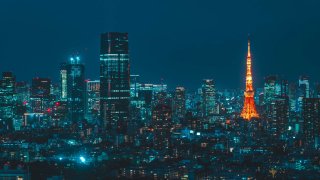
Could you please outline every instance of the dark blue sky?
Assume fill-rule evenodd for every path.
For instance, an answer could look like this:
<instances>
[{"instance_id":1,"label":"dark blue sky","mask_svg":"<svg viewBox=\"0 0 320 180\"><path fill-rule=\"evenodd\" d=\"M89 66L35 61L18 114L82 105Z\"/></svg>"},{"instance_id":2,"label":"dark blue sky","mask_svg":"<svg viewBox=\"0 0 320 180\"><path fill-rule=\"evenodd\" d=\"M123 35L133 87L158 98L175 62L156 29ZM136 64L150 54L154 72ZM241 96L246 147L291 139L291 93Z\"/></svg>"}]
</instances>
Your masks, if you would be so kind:
<instances>
[{"instance_id":1,"label":"dark blue sky","mask_svg":"<svg viewBox=\"0 0 320 180\"><path fill-rule=\"evenodd\" d=\"M36 76L58 78L59 63L67 60L72 52L80 52L86 65L86 74L89 79L97 79L99 75L99 37L102 32L114 31L129 32L129 37L131 60L131 71L142 76L142 81L158 83L162 77L171 86L182 85L192 89L199 87L203 78L214 78L218 87L233 88L244 87L244 79L247 33L251 34L255 86L262 86L263 77L269 74L280 74L291 80L296 80L300 74L310 75L312 82L320 80L320 43L320 0L209 0L44 0L1 0L0 5L0 71L13 71L17 76L18 80L29 80Z\"/></svg>"}]
</instances>

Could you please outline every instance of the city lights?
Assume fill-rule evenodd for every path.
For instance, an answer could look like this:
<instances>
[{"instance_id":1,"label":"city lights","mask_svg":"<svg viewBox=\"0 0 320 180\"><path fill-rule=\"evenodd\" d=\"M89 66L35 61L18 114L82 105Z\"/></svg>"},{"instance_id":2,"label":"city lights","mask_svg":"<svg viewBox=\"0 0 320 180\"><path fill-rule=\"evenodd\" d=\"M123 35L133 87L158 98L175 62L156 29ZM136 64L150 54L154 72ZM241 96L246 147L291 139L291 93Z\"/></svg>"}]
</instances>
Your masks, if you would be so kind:
<instances>
[{"instance_id":1,"label":"city lights","mask_svg":"<svg viewBox=\"0 0 320 180\"><path fill-rule=\"evenodd\" d=\"M259 116L259 115L256 109L254 97L253 82L252 77L252 73L251 56L250 45L250 41L248 38L248 46L247 63L246 82L246 89L244 95L244 105L241 113L241 117L247 120L251 120L251 118L258 118Z\"/></svg>"},{"instance_id":2,"label":"city lights","mask_svg":"<svg viewBox=\"0 0 320 180\"><path fill-rule=\"evenodd\" d=\"M79 158L81 162L81 163L85 163L86 161L86 159L82 156L79 157Z\"/></svg>"},{"instance_id":3,"label":"city lights","mask_svg":"<svg viewBox=\"0 0 320 180\"><path fill-rule=\"evenodd\" d=\"M183 3L172 1L149 6L152 2L126 1L85 2L79 1L48 4L30 1L22 6L15 1L0 2L0 37L0 68L5 71L0 74L0 179L57 179L180 179L184 180L207 179L320 179L320 87L318 54L320 31L318 6L307 6L317 1L295 3L281 2L234 2L214 1ZM128 32L102 32L103 29L122 29ZM254 32L251 40L246 41L246 31ZM68 15L70 7L80 11ZM225 3L225 8L220 8L219 3Z\"/></svg>"}]
</instances>

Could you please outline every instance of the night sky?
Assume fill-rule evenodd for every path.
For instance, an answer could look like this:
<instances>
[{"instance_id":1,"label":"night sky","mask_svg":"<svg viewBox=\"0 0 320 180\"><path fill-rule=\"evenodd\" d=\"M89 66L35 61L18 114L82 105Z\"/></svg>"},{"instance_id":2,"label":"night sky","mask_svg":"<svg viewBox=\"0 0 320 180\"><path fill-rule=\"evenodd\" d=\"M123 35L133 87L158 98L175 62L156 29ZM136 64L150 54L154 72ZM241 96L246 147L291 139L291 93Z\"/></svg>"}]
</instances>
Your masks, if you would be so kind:
<instances>
[{"instance_id":1,"label":"night sky","mask_svg":"<svg viewBox=\"0 0 320 180\"><path fill-rule=\"evenodd\" d=\"M309 75L312 82L320 81L320 0L165 0L0 0L0 71L13 71L19 81L25 80L30 82L32 77L50 77L57 82L60 62L67 61L72 53L79 53L86 66L86 76L91 80L99 78L99 43L100 33L112 31L128 32L131 58L131 74L141 74L143 82L159 83L161 78L172 88L178 85L183 85L190 89L198 88L204 78L213 78L219 88L244 88L245 59L247 48L247 37L250 32L252 48L255 87L261 86L265 76L271 74L279 74L290 80L297 80L300 74Z\"/></svg>"}]
</instances>

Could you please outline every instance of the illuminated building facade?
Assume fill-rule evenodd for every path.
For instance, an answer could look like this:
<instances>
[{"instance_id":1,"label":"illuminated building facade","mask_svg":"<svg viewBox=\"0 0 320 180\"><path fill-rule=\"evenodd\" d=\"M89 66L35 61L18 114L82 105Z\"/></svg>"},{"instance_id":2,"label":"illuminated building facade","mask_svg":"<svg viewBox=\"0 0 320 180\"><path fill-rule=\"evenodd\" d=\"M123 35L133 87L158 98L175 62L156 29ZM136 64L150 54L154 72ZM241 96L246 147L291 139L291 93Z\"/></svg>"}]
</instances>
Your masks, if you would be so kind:
<instances>
[{"instance_id":1,"label":"illuminated building facade","mask_svg":"<svg viewBox=\"0 0 320 180\"><path fill-rule=\"evenodd\" d=\"M30 97L31 102L31 106L33 114L34 113L43 113L47 111L50 107L51 84L51 80L48 78L41 78L37 77L32 79L31 94L31 99Z\"/></svg>"},{"instance_id":2,"label":"illuminated building facade","mask_svg":"<svg viewBox=\"0 0 320 180\"><path fill-rule=\"evenodd\" d=\"M58 101L53 104L52 113L52 118L54 121L55 125L58 125L59 123L60 121L61 123L66 122L62 120L66 120L68 115L68 106L67 101Z\"/></svg>"},{"instance_id":3,"label":"illuminated building facade","mask_svg":"<svg viewBox=\"0 0 320 180\"><path fill-rule=\"evenodd\" d=\"M52 99L56 100L60 100L62 99L61 96L62 95L61 90L59 83L55 83L54 85L52 82L51 87L51 93Z\"/></svg>"},{"instance_id":4,"label":"illuminated building facade","mask_svg":"<svg viewBox=\"0 0 320 180\"><path fill-rule=\"evenodd\" d=\"M61 95L61 100L67 101L67 74L66 63L62 63L60 66L60 79Z\"/></svg>"},{"instance_id":5,"label":"illuminated building facade","mask_svg":"<svg viewBox=\"0 0 320 180\"><path fill-rule=\"evenodd\" d=\"M315 86L315 88L314 97L319 98L320 98L320 83L317 83Z\"/></svg>"},{"instance_id":6,"label":"illuminated building facade","mask_svg":"<svg viewBox=\"0 0 320 180\"><path fill-rule=\"evenodd\" d=\"M141 84L141 87L140 87L138 92L139 96L139 98L143 100L148 107L151 108L151 107L153 96L154 89L153 88L153 84Z\"/></svg>"},{"instance_id":7,"label":"illuminated building facade","mask_svg":"<svg viewBox=\"0 0 320 180\"><path fill-rule=\"evenodd\" d=\"M289 85L288 92L289 102L290 112L296 112L297 110L297 84L295 83L290 83Z\"/></svg>"},{"instance_id":8,"label":"illuminated building facade","mask_svg":"<svg viewBox=\"0 0 320 180\"><path fill-rule=\"evenodd\" d=\"M203 116L208 116L212 115L216 113L216 105L215 92L214 83L212 79L204 79L203 82L201 91L202 93L202 110Z\"/></svg>"},{"instance_id":9,"label":"illuminated building facade","mask_svg":"<svg viewBox=\"0 0 320 180\"><path fill-rule=\"evenodd\" d=\"M126 134L128 123L129 116L130 96L130 65L129 61L128 38L128 33L112 32L101 34L100 59L100 114L102 122L107 131L114 133L121 134Z\"/></svg>"},{"instance_id":10,"label":"illuminated building facade","mask_svg":"<svg viewBox=\"0 0 320 180\"><path fill-rule=\"evenodd\" d=\"M12 119L14 116L15 106L15 102L14 98L15 94L15 84L16 80L15 77L12 72L3 72L2 75L2 80L0 80L0 121L1 121L0 125L0 129L4 128L5 129L10 129L12 125Z\"/></svg>"},{"instance_id":11,"label":"illuminated building facade","mask_svg":"<svg viewBox=\"0 0 320 180\"><path fill-rule=\"evenodd\" d=\"M302 112L303 104L303 99L306 98L310 98L310 90L309 77L305 76L300 76L299 78L298 85L298 89L297 93L298 93L297 106L297 110L300 114Z\"/></svg>"},{"instance_id":12,"label":"illuminated building facade","mask_svg":"<svg viewBox=\"0 0 320 180\"><path fill-rule=\"evenodd\" d=\"M274 98L280 94L280 83L279 85L277 76L269 76L265 78L264 89L264 104L270 104L274 99Z\"/></svg>"},{"instance_id":13,"label":"illuminated building facade","mask_svg":"<svg viewBox=\"0 0 320 180\"><path fill-rule=\"evenodd\" d=\"M320 147L320 98L304 98L303 101L303 110L302 114L303 120L303 127L304 135L306 143L307 144L315 148L316 148Z\"/></svg>"},{"instance_id":14,"label":"illuminated building facade","mask_svg":"<svg viewBox=\"0 0 320 180\"><path fill-rule=\"evenodd\" d=\"M278 138L284 139L283 138L285 137L287 128L288 130L289 112L289 104L287 96L282 98L278 97L278 98L274 100L269 104L268 105L268 110L267 115L268 113L269 130L270 134Z\"/></svg>"},{"instance_id":15,"label":"illuminated building facade","mask_svg":"<svg viewBox=\"0 0 320 180\"><path fill-rule=\"evenodd\" d=\"M158 105L159 104L165 104L169 106L173 105L171 104L172 102L170 98L171 94L169 94L167 90L167 86L164 84L154 84L152 85L153 95L153 101L152 106L154 107Z\"/></svg>"},{"instance_id":16,"label":"illuminated building facade","mask_svg":"<svg viewBox=\"0 0 320 180\"><path fill-rule=\"evenodd\" d=\"M90 120L97 119L100 109L100 82L99 80L95 80L93 81L87 80L86 83L86 119Z\"/></svg>"},{"instance_id":17,"label":"illuminated building facade","mask_svg":"<svg viewBox=\"0 0 320 180\"><path fill-rule=\"evenodd\" d=\"M138 93L141 85L140 82L140 75L130 75L130 94L131 98L135 98L138 97Z\"/></svg>"},{"instance_id":18,"label":"illuminated building facade","mask_svg":"<svg viewBox=\"0 0 320 180\"><path fill-rule=\"evenodd\" d=\"M300 96L307 98L310 98L310 90L309 77L305 76L300 76L299 81L299 89L301 92L300 91Z\"/></svg>"},{"instance_id":19,"label":"illuminated building facade","mask_svg":"<svg viewBox=\"0 0 320 180\"><path fill-rule=\"evenodd\" d=\"M241 117L247 120L249 120L252 118L258 118L259 116L259 115L256 109L254 98L253 82L252 75L252 68L251 70L252 65L250 47L250 40L248 40L248 49L247 60L246 79L246 89L244 95L244 105L241 113Z\"/></svg>"},{"instance_id":20,"label":"illuminated building facade","mask_svg":"<svg viewBox=\"0 0 320 180\"><path fill-rule=\"evenodd\" d=\"M285 133L286 129L286 125L288 125L289 113L289 109L288 86L288 82L285 80L281 79L277 76L273 75L265 77L264 90L263 111L261 111L260 116L265 118L269 121L269 126L270 134L278 138L284 138Z\"/></svg>"},{"instance_id":21,"label":"illuminated building facade","mask_svg":"<svg viewBox=\"0 0 320 180\"><path fill-rule=\"evenodd\" d=\"M174 123L180 123L180 120L183 119L186 113L186 103L185 92L185 88L183 87L176 87L176 88L173 101L173 119Z\"/></svg>"},{"instance_id":22,"label":"illuminated building facade","mask_svg":"<svg viewBox=\"0 0 320 180\"><path fill-rule=\"evenodd\" d=\"M146 123L150 122L152 114L152 108L153 90L153 85L151 84L141 84L139 90L138 89L139 101L143 101L143 106L141 109L141 120L142 120Z\"/></svg>"},{"instance_id":23,"label":"illuminated building facade","mask_svg":"<svg viewBox=\"0 0 320 180\"><path fill-rule=\"evenodd\" d=\"M172 122L172 114L171 107L163 104L159 104L153 109L152 116L152 124L154 136L154 148L158 150L162 150L167 149L170 147L170 141Z\"/></svg>"},{"instance_id":24,"label":"illuminated building facade","mask_svg":"<svg viewBox=\"0 0 320 180\"><path fill-rule=\"evenodd\" d=\"M66 64L67 80L67 95L68 113L69 119L73 122L78 122L83 120L84 119L85 109L85 77L84 73L85 69L84 65L80 62L80 57L76 56L78 57L71 57L69 62Z\"/></svg>"},{"instance_id":25,"label":"illuminated building facade","mask_svg":"<svg viewBox=\"0 0 320 180\"><path fill-rule=\"evenodd\" d=\"M160 84L152 84L153 93L154 95L160 92L167 92L167 84L162 84L164 83Z\"/></svg>"},{"instance_id":26,"label":"illuminated building facade","mask_svg":"<svg viewBox=\"0 0 320 180\"><path fill-rule=\"evenodd\" d=\"M28 100L29 102L30 94L29 89L30 89L29 85L25 82L17 82L16 85L17 101L20 102L24 102L26 104Z\"/></svg>"}]
</instances>

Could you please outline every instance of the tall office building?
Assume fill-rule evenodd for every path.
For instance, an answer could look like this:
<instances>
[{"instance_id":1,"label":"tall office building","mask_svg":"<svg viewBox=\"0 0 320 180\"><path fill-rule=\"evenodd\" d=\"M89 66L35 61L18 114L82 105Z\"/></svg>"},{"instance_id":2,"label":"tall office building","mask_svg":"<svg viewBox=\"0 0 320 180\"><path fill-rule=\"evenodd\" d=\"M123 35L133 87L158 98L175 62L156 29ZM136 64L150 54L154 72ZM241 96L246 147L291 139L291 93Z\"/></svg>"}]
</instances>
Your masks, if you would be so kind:
<instances>
[{"instance_id":1,"label":"tall office building","mask_svg":"<svg viewBox=\"0 0 320 180\"><path fill-rule=\"evenodd\" d=\"M289 89L288 88L288 81L273 75L265 78L264 87L264 104L269 104L277 97L283 97L288 96Z\"/></svg>"},{"instance_id":2,"label":"tall office building","mask_svg":"<svg viewBox=\"0 0 320 180\"><path fill-rule=\"evenodd\" d=\"M0 117L1 121L0 125L0 129L11 129L12 125L12 119L14 116L15 106L15 102L14 98L15 94L15 77L12 72L3 72L2 75L2 80L0 80Z\"/></svg>"},{"instance_id":3,"label":"tall office building","mask_svg":"<svg viewBox=\"0 0 320 180\"><path fill-rule=\"evenodd\" d=\"M30 89L29 85L25 82L17 82L16 85L16 91L17 99L16 97L17 101L17 102L26 104L29 100L30 96Z\"/></svg>"},{"instance_id":4,"label":"tall office building","mask_svg":"<svg viewBox=\"0 0 320 180\"><path fill-rule=\"evenodd\" d=\"M309 78L306 76L301 76L299 77L298 86L298 91L297 108L298 112L300 112L301 113L303 109L303 99L306 98L310 98L310 89Z\"/></svg>"},{"instance_id":5,"label":"tall office building","mask_svg":"<svg viewBox=\"0 0 320 180\"><path fill-rule=\"evenodd\" d=\"M284 138L285 136L286 126L288 125L289 115L289 109L288 86L288 82L274 75L272 75L265 78L264 89L264 98L263 103L264 107L261 111L261 116L263 116L267 118L269 125L270 134L278 138Z\"/></svg>"},{"instance_id":6,"label":"tall office building","mask_svg":"<svg viewBox=\"0 0 320 180\"><path fill-rule=\"evenodd\" d=\"M297 110L297 84L295 83L290 83L289 86L288 90L289 104L290 108L290 112L296 112Z\"/></svg>"},{"instance_id":7,"label":"tall office building","mask_svg":"<svg viewBox=\"0 0 320 180\"><path fill-rule=\"evenodd\" d=\"M285 97L287 97L289 93L289 84L288 80L282 79L280 81L280 96Z\"/></svg>"},{"instance_id":8,"label":"tall office building","mask_svg":"<svg viewBox=\"0 0 320 180\"><path fill-rule=\"evenodd\" d=\"M31 102L31 106L33 114L34 113L43 113L47 111L50 106L51 84L51 80L48 78L41 78L37 77L32 79L31 94L31 99L30 97Z\"/></svg>"},{"instance_id":9,"label":"tall office building","mask_svg":"<svg viewBox=\"0 0 320 180\"><path fill-rule=\"evenodd\" d=\"M171 107L168 106L163 104L159 104L153 109L152 116L152 124L154 136L154 148L158 150L162 150L167 149L170 147L170 141L172 124L171 117L172 119L172 114Z\"/></svg>"},{"instance_id":10,"label":"tall office building","mask_svg":"<svg viewBox=\"0 0 320 180\"><path fill-rule=\"evenodd\" d=\"M68 115L69 119L73 122L78 122L83 120L84 119L85 111L85 88L86 86L85 81L85 77L84 73L85 69L84 65L80 62L80 57L76 56L77 57L71 57L69 62L65 65L66 73L66 93L68 108Z\"/></svg>"},{"instance_id":11,"label":"tall office building","mask_svg":"<svg viewBox=\"0 0 320 180\"><path fill-rule=\"evenodd\" d=\"M320 144L320 98L304 98L303 101L303 110L302 114L303 122L303 128L305 139L307 144L316 148L318 148Z\"/></svg>"},{"instance_id":12,"label":"tall office building","mask_svg":"<svg viewBox=\"0 0 320 180\"><path fill-rule=\"evenodd\" d=\"M66 63L62 63L60 66L60 80L61 96L61 100L66 101L67 101L67 74Z\"/></svg>"},{"instance_id":13,"label":"tall office building","mask_svg":"<svg viewBox=\"0 0 320 180\"><path fill-rule=\"evenodd\" d=\"M275 98L275 97L280 95L280 83L279 85L277 76L269 76L265 78L264 89L264 104L270 104Z\"/></svg>"},{"instance_id":14,"label":"tall office building","mask_svg":"<svg viewBox=\"0 0 320 180\"><path fill-rule=\"evenodd\" d=\"M130 93L130 65L129 61L128 38L128 33L112 32L101 34L100 59L100 114L103 124L107 131L114 133L126 134L127 130L128 123L129 117Z\"/></svg>"},{"instance_id":15,"label":"tall office building","mask_svg":"<svg viewBox=\"0 0 320 180\"><path fill-rule=\"evenodd\" d=\"M183 119L186 113L186 103L185 92L185 88L183 87L176 87L176 88L173 100L173 119L174 123L180 123L180 120Z\"/></svg>"},{"instance_id":16,"label":"tall office building","mask_svg":"<svg viewBox=\"0 0 320 180\"><path fill-rule=\"evenodd\" d=\"M66 122L68 114L68 108L67 101L58 101L54 103L52 109L52 119L54 120L54 124L57 125L61 122L62 123Z\"/></svg>"},{"instance_id":17,"label":"tall office building","mask_svg":"<svg viewBox=\"0 0 320 180\"><path fill-rule=\"evenodd\" d=\"M140 82L140 75L130 75L130 94L131 98L136 98L138 97L138 93L141 85Z\"/></svg>"},{"instance_id":18,"label":"tall office building","mask_svg":"<svg viewBox=\"0 0 320 180\"><path fill-rule=\"evenodd\" d=\"M91 121L97 119L98 119L98 115L100 110L100 81L98 80L93 81L87 80L86 83L86 119L90 120Z\"/></svg>"},{"instance_id":19,"label":"tall office building","mask_svg":"<svg viewBox=\"0 0 320 180\"><path fill-rule=\"evenodd\" d=\"M269 134L281 139L284 139L286 135L286 130L288 129L289 113L289 102L287 97L284 97L282 98L279 97L275 99L269 104L268 105L268 112L269 132L270 130Z\"/></svg>"},{"instance_id":20,"label":"tall office building","mask_svg":"<svg viewBox=\"0 0 320 180\"><path fill-rule=\"evenodd\" d=\"M202 99L202 112L203 116L208 116L212 115L216 113L215 105L216 105L215 95L215 91L214 84L212 79L204 79L203 82L201 91Z\"/></svg>"},{"instance_id":21,"label":"tall office building","mask_svg":"<svg viewBox=\"0 0 320 180\"><path fill-rule=\"evenodd\" d=\"M320 83L316 83L315 85L315 89L314 96L316 98L320 98Z\"/></svg>"},{"instance_id":22,"label":"tall office building","mask_svg":"<svg viewBox=\"0 0 320 180\"><path fill-rule=\"evenodd\" d=\"M309 77L305 76L300 76L299 81L299 90L300 95L306 98L310 98L310 88Z\"/></svg>"},{"instance_id":23,"label":"tall office building","mask_svg":"<svg viewBox=\"0 0 320 180\"><path fill-rule=\"evenodd\" d=\"M153 90L153 85L151 84L141 84L141 85L138 92L139 98L139 100L143 101L144 105L143 109L142 109L143 111L141 115L142 116L141 119L147 123L149 123L151 120L152 112L152 108Z\"/></svg>"}]
</instances>

